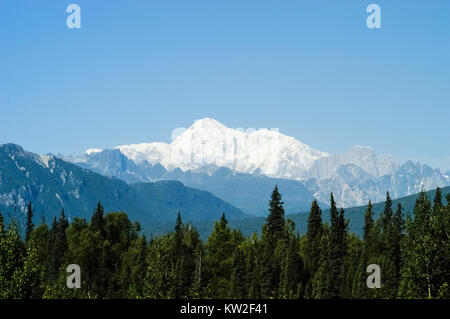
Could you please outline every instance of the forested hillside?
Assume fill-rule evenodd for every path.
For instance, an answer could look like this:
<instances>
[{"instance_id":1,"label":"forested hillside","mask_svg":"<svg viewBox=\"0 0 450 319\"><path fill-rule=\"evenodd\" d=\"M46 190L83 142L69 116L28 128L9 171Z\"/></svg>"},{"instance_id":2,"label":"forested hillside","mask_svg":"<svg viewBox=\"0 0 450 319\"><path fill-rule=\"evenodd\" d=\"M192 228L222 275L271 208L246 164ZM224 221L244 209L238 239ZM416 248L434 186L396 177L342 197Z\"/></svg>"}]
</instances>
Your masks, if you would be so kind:
<instances>
[{"instance_id":1,"label":"forested hillside","mask_svg":"<svg viewBox=\"0 0 450 319\"><path fill-rule=\"evenodd\" d=\"M285 217L281 194L274 188L269 206L270 211L261 230L261 236L254 235L246 237L238 230L231 229L224 213L205 241L200 240L199 233L191 224L184 224L181 215L176 219L173 232L149 239L140 234L140 224L129 220L127 214L122 212L105 213L99 202L90 221L76 217L70 224L63 212L48 225L43 221L36 228L33 224L33 208L30 202L27 208L27 221L23 234L14 218L5 226L4 219L0 214L0 298L402 298L450 298L450 205L444 203L441 190L437 190L431 202L423 191L416 199L412 216L404 218L402 204L394 205L388 194L381 215L375 219L373 206L370 202L365 211L362 238L349 231L345 211L337 208L332 193L330 200L330 222L324 222L321 209L315 200L312 204L305 234L299 235L292 220ZM66 284L67 274L66 267L70 264L78 264L81 270L81 289L69 289ZM381 267L381 288L369 289L366 283L368 275L366 269L372 263Z\"/></svg>"}]
</instances>

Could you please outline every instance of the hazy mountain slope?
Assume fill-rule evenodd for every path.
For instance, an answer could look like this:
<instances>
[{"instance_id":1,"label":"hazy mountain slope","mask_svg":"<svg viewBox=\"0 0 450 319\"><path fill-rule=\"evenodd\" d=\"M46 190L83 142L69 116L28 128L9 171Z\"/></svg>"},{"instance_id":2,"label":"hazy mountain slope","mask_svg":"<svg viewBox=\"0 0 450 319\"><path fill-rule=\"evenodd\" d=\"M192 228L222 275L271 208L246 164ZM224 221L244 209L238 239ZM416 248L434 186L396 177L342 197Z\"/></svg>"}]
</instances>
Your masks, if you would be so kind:
<instances>
[{"instance_id":1,"label":"hazy mountain slope","mask_svg":"<svg viewBox=\"0 0 450 319\"><path fill-rule=\"evenodd\" d=\"M345 218L349 220L349 230L362 237L365 211L368 205L354 207L345 209ZM256 217L237 221L230 220L230 227L241 230L245 236L250 236L254 233L260 233L261 229L265 222L265 217ZM419 197L419 194L415 194L409 196L397 199L392 201L392 206L395 211L398 203L402 204L404 217L412 214L416 199ZM292 219L296 225L296 230L303 234L305 234L307 230L307 222L309 214L309 211L303 213L287 215L286 218ZM195 222L194 224L198 229L202 237L203 238L207 238L213 228L213 223L209 222ZM384 209L384 202L381 202L373 204L374 218L377 219ZM322 210L322 216L323 220L329 222L330 216L329 209L324 209L321 205ZM174 225L170 224L160 225L159 226L161 230L169 230ZM441 188L443 194L443 198L450 193L450 187ZM429 199L432 201L435 195L435 190L426 192ZM448 204L447 203L444 199L444 204Z\"/></svg>"},{"instance_id":2,"label":"hazy mountain slope","mask_svg":"<svg viewBox=\"0 0 450 319\"><path fill-rule=\"evenodd\" d=\"M248 174L238 173L226 168L210 167L212 172L197 172L190 170L183 172L180 168L169 171L159 164L151 165L146 162L137 165L116 149L94 153L83 162L77 163L82 167L88 168L98 173L108 176L115 176L129 183L163 180L177 180L188 186L208 191L237 207L247 213L260 216L266 214L271 192L277 184L286 199L286 211L291 214L307 209L314 198L312 191L299 181L271 178L261 174ZM205 167L204 171L209 170Z\"/></svg>"},{"instance_id":3,"label":"hazy mountain slope","mask_svg":"<svg viewBox=\"0 0 450 319\"><path fill-rule=\"evenodd\" d=\"M126 211L132 219L138 220L144 225L149 225L153 222L175 220L177 212L181 211L187 220L216 220L224 211L232 218L242 218L247 216L242 211L207 192L185 187L182 183L175 181L164 181L152 183L128 184L116 178L106 177L82 168L52 156L42 156L24 151L20 146L12 144L0 145L0 210L6 217L16 215L19 219L24 217L26 206L29 200L33 203L35 212L35 222L40 223L40 215L44 214L48 222L64 208L67 216L89 218L99 199L108 211Z\"/></svg>"}]
</instances>

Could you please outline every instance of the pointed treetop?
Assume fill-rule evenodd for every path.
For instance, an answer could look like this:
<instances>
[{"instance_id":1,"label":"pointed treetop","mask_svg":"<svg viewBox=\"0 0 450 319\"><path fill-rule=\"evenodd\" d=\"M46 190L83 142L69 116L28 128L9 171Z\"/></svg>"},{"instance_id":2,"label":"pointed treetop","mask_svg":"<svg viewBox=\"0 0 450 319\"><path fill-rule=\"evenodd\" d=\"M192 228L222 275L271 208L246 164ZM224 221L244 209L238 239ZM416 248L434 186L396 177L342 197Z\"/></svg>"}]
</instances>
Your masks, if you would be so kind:
<instances>
[{"instance_id":1,"label":"pointed treetop","mask_svg":"<svg viewBox=\"0 0 450 319\"><path fill-rule=\"evenodd\" d=\"M282 197L280 193L279 192L277 185L275 185L275 187L273 190L271 197L270 203L270 207L271 209L276 206L280 206L283 205L283 202L281 201Z\"/></svg>"},{"instance_id":2,"label":"pointed treetop","mask_svg":"<svg viewBox=\"0 0 450 319\"><path fill-rule=\"evenodd\" d=\"M322 221L321 210L316 200L315 199L312 203L308 219L308 223L307 234L309 238L316 238L319 234L322 227Z\"/></svg>"},{"instance_id":3,"label":"pointed treetop","mask_svg":"<svg viewBox=\"0 0 450 319\"><path fill-rule=\"evenodd\" d=\"M175 232L177 232L181 230L183 224L182 223L181 214L182 213L178 212L175 228Z\"/></svg>"},{"instance_id":4,"label":"pointed treetop","mask_svg":"<svg viewBox=\"0 0 450 319\"><path fill-rule=\"evenodd\" d=\"M365 241L367 241L371 230L374 224L373 215L373 206L370 200L369 199L369 203L365 213L364 236L363 234L363 237Z\"/></svg>"},{"instance_id":5,"label":"pointed treetop","mask_svg":"<svg viewBox=\"0 0 450 319\"><path fill-rule=\"evenodd\" d=\"M28 242L30 240L32 231L33 231L34 226L32 222L33 212L32 206L31 202L29 202L27 208L27 214L26 233L26 242Z\"/></svg>"},{"instance_id":6,"label":"pointed treetop","mask_svg":"<svg viewBox=\"0 0 450 319\"><path fill-rule=\"evenodd\" d=\"M222 213L220 221L220 224L225 226L229 223L228 222L225 216L225 213Z\"/></svg>"},{"instance_id":7,"label":"pointed treetop","mask_svg":"<svg viewBox=\"0 0 450 319\"><path fill-rule=\"evenodd\" d=\"M435 207L439 207L442 206L442 193L440 188L438 187L437 187L435 196L434 201L434 203Z\"/></svg>"}]
</instances>

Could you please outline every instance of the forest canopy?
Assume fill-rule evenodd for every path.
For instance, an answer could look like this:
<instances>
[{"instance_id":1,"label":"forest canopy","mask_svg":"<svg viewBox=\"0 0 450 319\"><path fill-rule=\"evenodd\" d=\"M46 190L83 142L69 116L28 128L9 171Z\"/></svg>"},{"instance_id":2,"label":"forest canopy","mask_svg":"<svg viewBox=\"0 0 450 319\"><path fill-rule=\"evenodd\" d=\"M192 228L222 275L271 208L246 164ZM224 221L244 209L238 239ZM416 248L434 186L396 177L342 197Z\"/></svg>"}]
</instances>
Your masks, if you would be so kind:
<instances>
[{"instance_id":1,"label":"forest canopy","mask_svg":"<svg viewBox=\"0 0 450 319\"><path fill-rule=\"evenodd\" d=\"M375 221L372 203L367 206L362 238L349 231L344 209L337 209L332 193L330 197L330 223L323 222L321 209L316 200L311 203L306 234L296 233L294 222L285 216L281 194L275 186L269 205L269 212L260 235L245 237L239 230L231 229L224 213L206 240L202 241L196 228L191 224L184 224L179 212L173 232L160 236L149 238L141 234L141 227L138 222L131 222L125 212L104 213L102 203L98 203L90 221L76 217L69 223L64 211L47 226L45 219L37 226L32 224L33 210L32 202L27 206L27 223L23 231L13 217L6 225L0 213L0 299L79 298L149 298L153 299L212 298L256 299L281 298L357 298L450 298L450 204L443 205L442 192L438 189L432 202L423 191L416 201L413 214L404 219L401 204L394 208L387 192L383 214ZM367 285L367 265L379 265L381 272L381 289L369 289ZM79 289L69 289L67 285L68 264L79 265L81 272L81 284Z\"/></svg>"}]
</instances>

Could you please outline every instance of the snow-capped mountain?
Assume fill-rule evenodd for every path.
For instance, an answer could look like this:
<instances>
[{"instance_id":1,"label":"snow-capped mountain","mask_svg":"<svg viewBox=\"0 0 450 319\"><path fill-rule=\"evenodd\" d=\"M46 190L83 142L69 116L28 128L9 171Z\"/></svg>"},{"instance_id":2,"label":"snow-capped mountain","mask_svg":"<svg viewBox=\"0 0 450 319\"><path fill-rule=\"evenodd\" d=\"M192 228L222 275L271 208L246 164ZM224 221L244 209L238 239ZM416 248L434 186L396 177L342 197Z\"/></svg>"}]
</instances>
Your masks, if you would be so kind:
<instances>
[{"instance_id":1,"label":"snow-capped mountain","mask_svg":"<svg viewBox=\"0 0 450 319\"><path fill-rule=\"evenodd\" d=\"M385 155L377 156L371 148L357 145L352 147L350 150L344 153L329 156L321 158L314 162L311 168L308 172L307 177L319 180L337 177L338 175L338 170L341 166L348 165L354 165L376 178L391 174L399 167L397 160L392 155Z\"/></svg>"},{"instance_id":2,"label":"snow-capped mountain","mask_svg":"<svg viewBox=\"0 0 450 319\"><path fill-rule=\"evenodd\" d=\"M251 186L265 189L278 183L282 179L294 181L304 186L298 196L293 198L298 205L298 210L308 206L313 195L323 203L327 203L332 191L339 206L347 207L367 204L368 200L383 201L388 190L394 198L405 196L424 190L450 185L450 177L426 165L410 162L400 165L394 157L389 155L377 155L370 147L356 146L341 154L330 154L316 150L292 137L281 134L278 130L271 129L247 130L229 128L213 119L206 118L195 122L189 129L175 130L178 134L170 144L157 142L117 146L113 150L89 149L83 155L76 157L65 157L70 161L104 175L118 177L128 182L151 181L166 179L177 179L189 186L220 193L221 197L241 208L252 206L254 211L259 210L264 214L266 202L254 206L249 204L250 198L243 196ZM231 170L224 180L223 174L213 174L220 168ZM298 184L289 184L285 192L292 193L290 188L300 189ZM241 180L242 188L235 182L238 175ZM214 185L220 182L224 189L219 190ZM254 179L255 176L264 176L264 179ZM231 188L234 191L223 191Z\"/></svg>"},{"instance_id":3,"label":"snow-capped mountain","mask_svg":"<svg viewBox=\"0 0 450 319\"><path fill-rule=\"evenodd\" d=\"M122 153L138 165L146 162L152 165L160 164L169 171L179 167L182 171L202 169L206 166L225 167L240 173L247 173L251 174L257 171L262 174L271 177L293 179L302 179L315 161L320 158L327 157L327 153L315 150L291 137L281 134L276 130L263 129L248 131L228 128L214 119L205 118L196 122L173 140L172 144L160 143L148 143L116 146ZM87 151L91 154L99 150L95 149Z\"/></svg>"}]
</instances>

